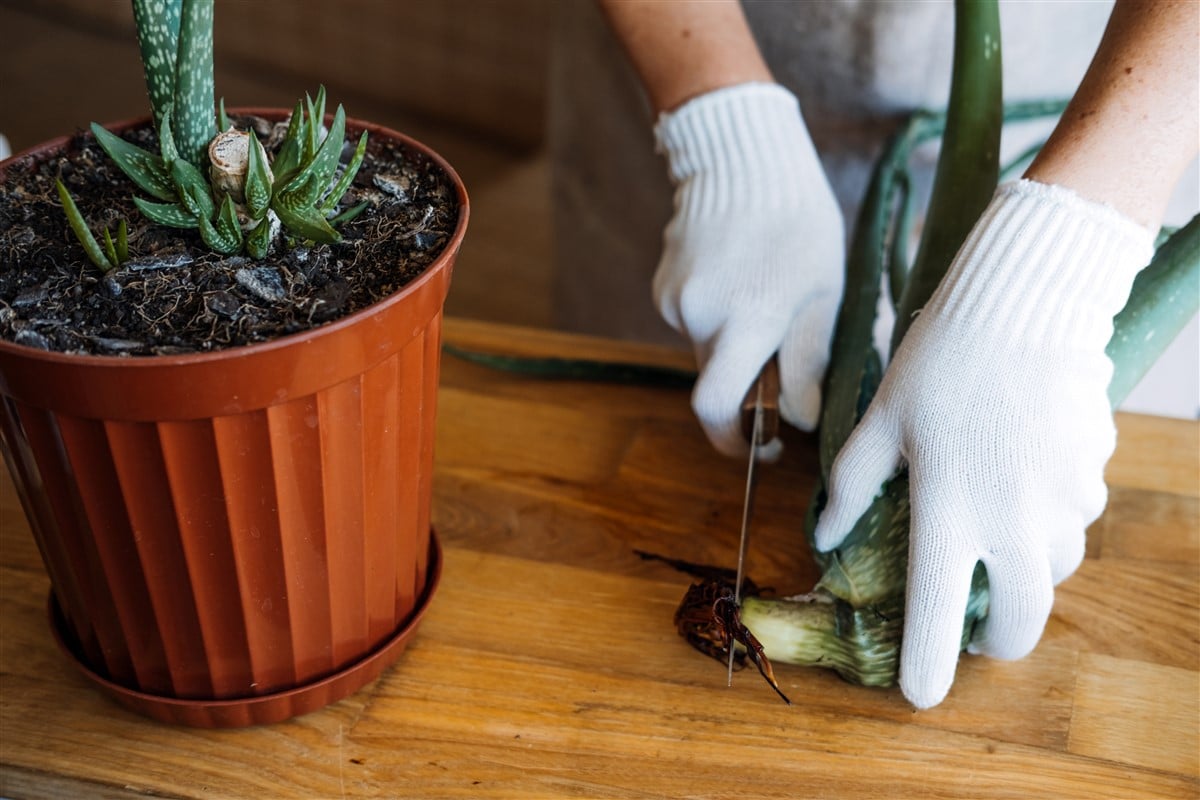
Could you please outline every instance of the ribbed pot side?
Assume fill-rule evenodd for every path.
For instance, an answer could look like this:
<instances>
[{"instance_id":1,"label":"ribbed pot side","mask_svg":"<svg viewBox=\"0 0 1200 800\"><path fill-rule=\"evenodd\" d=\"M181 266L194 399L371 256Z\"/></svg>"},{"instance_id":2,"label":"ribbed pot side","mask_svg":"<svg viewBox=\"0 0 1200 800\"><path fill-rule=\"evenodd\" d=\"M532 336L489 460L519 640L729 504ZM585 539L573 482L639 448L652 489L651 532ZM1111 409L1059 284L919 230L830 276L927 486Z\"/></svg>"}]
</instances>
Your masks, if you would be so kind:
<instances>
[{"instance_id":1,"label":"ribbed pot side","mask_svg":"<svg viewBox=\"0 0 1200 800\"><path fill-rule=\"evenodd\" d=\"M352 121L349 127L392 138L436 161L458 188L459 224L447 248L423 274L386 300L323 327L266 344L196 355L129 358L52 354L0 342L0 442L51 581L55 632L92 678L127 706L161 719L195 725L241 725L275 721L319 707L353 692L399 655L436 583L436 544L431 538L430 508L442 309L468 216L467 194L452 169L426 148L392 131Z\"/></svg>"}]
</instances>

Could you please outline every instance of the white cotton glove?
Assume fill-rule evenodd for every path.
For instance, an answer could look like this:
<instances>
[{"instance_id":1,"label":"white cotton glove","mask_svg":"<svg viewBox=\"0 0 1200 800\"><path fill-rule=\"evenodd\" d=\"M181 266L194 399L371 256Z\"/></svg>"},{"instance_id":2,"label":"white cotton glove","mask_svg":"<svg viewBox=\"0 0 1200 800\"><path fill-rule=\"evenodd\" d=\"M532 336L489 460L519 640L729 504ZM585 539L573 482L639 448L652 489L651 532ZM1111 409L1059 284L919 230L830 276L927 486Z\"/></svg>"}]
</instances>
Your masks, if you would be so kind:
<instances>
[{"instance_id":1,"label":"white cotton glove","mask_svg":"<svg viewBox=\"0 0 1200 800\"><path fill-rule=\"evenodd\" d=\"M954 679L973 568L979 560L986 566L990 588L990 611L968 650L1008 660L1026 656L1040 639L1053 602L1053 586L1074 572L1084 556L1086 527L1100 515L1107 500L1103 469L1115 446L1115 429L1106 390L1114 368L1105 353L1116 313L1126 304L1134 276L1151 258L1153 234L1109 208L1086 201L1066 189L1022 180L999 189L927 305L904 338L872 404L836 460L831 474L830 499L814 534L821 551L835 549L904 459L909 467L911 522L905 626L900 661L900 684L905 695L918 709L934 706L944 698Z\"/></svg>"},{"instance_id":2,"label":"white cotton glove","mask_svg":"<svg viewBox=\"0 0 1200 800\"><path fill-rule=\"evenodd\" d=\"M659 149L666 154L675 188L675 213L664 232L664 251L653 280L653 297L663 318L692 342L700 372L692 397L693 408L713 446L727 455L747 453L739 422L739 406L763 365L778 350L781 382L780 410L785 420L807 431L816 426L820 407L820 392L843 283L844 234L842 216L792 94L777 84L748 83L707 93L660 117L655 129Z\"/></svg>"}]
</instances>

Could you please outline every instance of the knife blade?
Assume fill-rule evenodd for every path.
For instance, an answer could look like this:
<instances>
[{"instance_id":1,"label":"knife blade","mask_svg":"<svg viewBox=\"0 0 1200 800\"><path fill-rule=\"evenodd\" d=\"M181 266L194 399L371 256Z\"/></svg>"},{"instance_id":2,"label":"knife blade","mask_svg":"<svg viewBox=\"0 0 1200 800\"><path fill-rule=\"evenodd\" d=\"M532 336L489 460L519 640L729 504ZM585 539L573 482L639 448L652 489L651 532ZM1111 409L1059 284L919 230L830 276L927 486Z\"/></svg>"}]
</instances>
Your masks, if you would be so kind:
<instances>
[{"instance_id":1,"label":"knife blade","mask_svg":"<svg viewBox=\"0 0 1200 800\"><path fill-rule=\"evenodd\" d=\"M734 606L740 608L741 592L745 575L745 559L747 550L749 526L752 515L757 478L757 463L761 447L777 437L779 424L779 375L777 358L773 355L763 367L742 403L741 412L742 431L750 446L737 563L734 597ZM732 638L729 644L727 671L727 685L731 686L735 649Z\"/></svg>"}]
</instances>

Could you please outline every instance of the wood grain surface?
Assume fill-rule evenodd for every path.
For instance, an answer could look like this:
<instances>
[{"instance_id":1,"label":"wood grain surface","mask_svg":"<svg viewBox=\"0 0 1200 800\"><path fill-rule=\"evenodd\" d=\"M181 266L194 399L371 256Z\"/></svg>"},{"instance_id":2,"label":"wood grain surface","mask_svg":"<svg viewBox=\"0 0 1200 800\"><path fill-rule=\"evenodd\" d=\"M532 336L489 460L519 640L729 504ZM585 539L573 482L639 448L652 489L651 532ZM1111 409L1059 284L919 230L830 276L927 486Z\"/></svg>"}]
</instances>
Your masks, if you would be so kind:
<instances>
[{"instance_id":1,"label":"wood grain surface","mask_svg":"<svg viewBox=\"0 0 1200 800\"><path fill-rule=\"evenodd\" d=\"M419 634L401 661L374 684L330 708L282 724L227 732L171 728L127 713L93 690L55 648L45 622L47 580L7 474L0 484L0 791L4 798L651 798L1030 798L1195 798L1200 795L1200 492L1197 423L1121 415L1107 513L1090 529L1087 560L1059 589L1052 619L1036 652L1017 663L965 656L949 698L936 709L915 713L897 691L853 687L826 671L777 665L776 674L795 705L785 707L756 676L741 671L726 689L724 666L694 652L675 635L671 615L689 580L662 564L641 560L636 550L732 566L741 509L744 467L712 452L689 411L687 390L534 379L502 373L446 356L440 399L434 522L447 551L443 582ZM762 469L747 568L754 580L784 592L808 589L816 577L798 525L813 485L815 453L811 436L790 430L782 462ZM687 366L686 358L668 350L450 319L445 336L457 345L497 352L588 357Z\"/></svg>"}]
</instances>

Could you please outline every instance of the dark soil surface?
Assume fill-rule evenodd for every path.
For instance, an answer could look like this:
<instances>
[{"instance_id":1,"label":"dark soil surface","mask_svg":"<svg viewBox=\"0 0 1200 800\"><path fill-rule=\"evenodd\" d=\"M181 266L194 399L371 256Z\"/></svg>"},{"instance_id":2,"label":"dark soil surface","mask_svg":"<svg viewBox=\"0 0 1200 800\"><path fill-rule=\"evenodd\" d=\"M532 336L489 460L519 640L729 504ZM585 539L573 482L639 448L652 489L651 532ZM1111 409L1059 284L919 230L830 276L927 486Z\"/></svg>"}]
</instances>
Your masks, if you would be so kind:
<instances>
[{"instance_id":1,"label":"dark soil surface","mask_svg":"<svg viewBox=\"0 0 1200 800\"><path fill-rule=\"evenodd\" d=\"M265 260L222 256L207 249L197 231L166 228L146 221L131 200L137 189L98 146L90 132L73 137L64 153L43 162L15 158L0 170L0 339L47 350L106 355L143 355L203 352L266 341L327 323L383 299L417 276L434 260L451 237L458 220L457 198L450 180L436 164L396 143L370 140L363 164L341 207L369 200L370 206L355 219L338 227L344 240L332 245L290 241L284 231ZM115 237L118 219L129 225L129 262L106 275L91 263L69 227L55 188L55 177L61 177L100 242L107 227ZM125 133L125 138L157 153L153 131L145 129ZM267 135L272 124L255 117L234 118L238 127ZM343 164L357 145L358 131L348 131Z\"/></svg>"}]
</instances>

